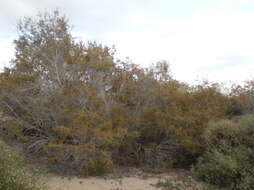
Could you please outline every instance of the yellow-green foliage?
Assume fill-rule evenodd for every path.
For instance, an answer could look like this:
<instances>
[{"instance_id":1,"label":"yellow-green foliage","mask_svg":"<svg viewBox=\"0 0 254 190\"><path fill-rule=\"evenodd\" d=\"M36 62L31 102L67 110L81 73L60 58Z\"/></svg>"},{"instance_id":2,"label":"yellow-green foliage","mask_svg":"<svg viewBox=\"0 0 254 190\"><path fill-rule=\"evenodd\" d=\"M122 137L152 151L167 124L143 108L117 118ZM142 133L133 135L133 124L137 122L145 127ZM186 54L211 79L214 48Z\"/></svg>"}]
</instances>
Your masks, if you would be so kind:
<instances>
[{"instance_id":1,"label":"yellow-green foliage","mask_svg":"<svg viewBox=\"0 0 254 190\"><path fill-rule=\"evenodd\" d=\"M29 172L24 166L24 163L22 157L11 148L1 141L0 142L0 190L32 190L41 189L34 183L36 182L32 175Z\"/></svg>"},{"instance_id":2,"label":"yellow-green foliage","mask_svg":"<svg viewBox=\"0 0 254 190\"><path fill-rule=\"evenodd\" d=\"M52 137L54 137L49 144L45 145L47 154L51 161L63 165L60 167L71 169L78 171L82 175L92 175L96 174L99 175L111 170L113 165L113 161L111 155L122 143L127 134L128 120L126 119L124 111L120 105L109 110L107 117L103 118L98 114L104 115L98 111L99 112L84 113L76 111L65 123L65 126L56 126L52 128ZM66 119L70 116L66 115Z\"/></svg>"},{"instance_id":3,"label":"yellow-green foliage","mask_svg":"<svg viewBox=\"0 0 254 190\"><path fill-rule=\"evenodd\" d=\"M111 155L109 151L105 151L102 149L100 149L93 144L77 145L52 144L47 145L47 153L50 157L50 161L54 162L59 165L59 163L62 170L61 172L64 172L66 168L67 168L69 172L78 172L78 174L83 176L92 175L101 175L112 170L113 163L111 157Z\"/></svg>"},{"instance_id":4,"label":"yellow-green foliage","mask_svg":"<svg viewBox=\"0 0 254 190\"><path fill-rule=\"evenodd\" d=\"M207 82L194 86L188 85L174 79L170 74L169 65L165 62L159 62L148 68L142 68L134 64L130 60L122 61L116 61L114 57L115 49L95 43L78 42L72 37L67 19L55 11L54 13L42 15L35 19L26 19L19 23L19 35L15 42L16 55L13 59L13 67L0 74L0 110L4 118L0 117L0 127L1 133L6 139L26 142L27 148L26 152L43 156L51 163L59 168L72 169L78 171L84 175L91 173L97 173L110 170L114 164L129 165L148 165L154 167L188 167L196 161L197 157L203 153L204 147L201 137L211 120L225 119L252 110L251 87L252 83L249 83L248 88L232 89L232 94L224 94L220 86L216 84Z\"/></svg>"},{"instance_id":5,"label":"yellow-green foliage","mask_svg":"<svg viewBox=\"0 0 254 190\"><path fill-rule=\"evenodd\" d=\"M57 138L65 140L67 137L71 135L71 130L68 128L64 126L57 126L53 128L53 130L55 134L57 137Z\"/></svg>"},{"instance_id":6,"label":"yellow-green foliage","mask_svg":"<svg viewBox=\"0 0 254 190\"><path fill-rule=\"evenodd\" d=\"M227 120L223 120L215 122L211 122L203 135L203 140L205 152L198 160L197 164L194 168L195 174L201 179L212 184L222 187L230 187L238 190L243 189L250 190L254 188L253 183L254 173L253 152L254 154L253 143L254 121L254 115L247 115L239 118L234 121Z\"/></svg>"}]
</instances>

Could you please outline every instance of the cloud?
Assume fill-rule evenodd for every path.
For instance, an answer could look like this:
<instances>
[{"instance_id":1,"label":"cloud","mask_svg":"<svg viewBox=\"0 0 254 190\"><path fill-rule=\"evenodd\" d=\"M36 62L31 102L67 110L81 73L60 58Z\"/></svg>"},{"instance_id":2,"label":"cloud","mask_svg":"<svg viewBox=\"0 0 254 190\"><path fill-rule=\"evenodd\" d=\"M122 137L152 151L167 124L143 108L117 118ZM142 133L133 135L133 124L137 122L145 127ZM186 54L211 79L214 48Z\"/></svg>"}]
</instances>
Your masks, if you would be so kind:
<instances>
[{"instance_id":1,"label":"cloud","mask_svg":"<svg viewBox=\"0 0 254 190\"><path fill-rule=\"evenodd\" d=\"M254 13L237 13L229 11L208 9L203 9L190 17L178 18L153 18L148 15L139 15L131 17L129 22L133 22L138 29L137 31L113 32L108 33L105 37L108 41L114 41L120 51L131 57L136 62L146 65L153 61L160 59L169 60L171 64L176 77L188 81L193 81L199 76L205 76L214 80L214 75L217 71L217 80L221 81L235 79L239 70L246 75L250 75L252 71L246 69L246 60L239 58L248 57L248 63L253 63L254 57L252 52L254 47L254 25L251 24L254 18ZM230 55L227 67L225 67L219 57L227 56ZM230 68L235 66L238 63L238 71ZM145 23L142 29L141 24ZM121 52L119 56L124 56ZM221 69L225 73L220 73ZM244 79L241 76L239 80Z\"/></svg>"},{"instance_id":2,"label":"cloud","mask_svg":"<svg viewBox=\"0 0 254 190\"><path fill-rule=\"evenodd\" d=\"M116 0L78 0L74 1L58 0L53 1L51 0L37 1L31 0L9 0L17 6L11 6L3 0L0 4L3 10L0 14L0 25L4 28L0 33L0 44L2 38L9 38L14 36L13 31L9 25L14 25L14 21L23 16L29 16L34 15L39 11L48 10L52 10L57 7L70 18L70 23L74 25L73 34L85 40L96 40L105 44L112 45L116 45L117 51L117 56L121 58L129 57L136 63L146 66L155 61L163 59L169 61L176 78L185 81L192 82L199 78L207 78L213 80L223 81L228 80L243 80L252 74L254 57L253 53L254 45L254 26L252 23L254 19L254 2L250 0L241 1L239 0L217 0L206 2L198 0L192 1L180 0L177 4L164 0L153 1L149 0L144 1L124 0L120 1ZM7 52L8 48L13 51L9 46L4 45L0 45L0 50L6 47L5 53L0 52L0 57L4 57L5 54L13 55Z\"/></svg>"},{"instance_id":3,"label":"cloud","mask_svg":"<svg viewBox=\"0 0 254 190\"><path fill-rule=\"evenodd\" d=\"M249 64L250 64L250 61L248 56L230 55L223 55L225 56L220 56L216 57L216 63L211 65L205 65L202 67L200 67L199 72L208 72L206 71L212 72L216 72L219 70L223 70L223 71L237 67L244 67Z\"/></svg>"},{"instance_id":4,"label":"cloud","mask_svg":"<svg viewBox=\"0 0 254 190\"><path fill-rule=\"evenodd\" d=\"M1 70L5 67L9 65L9 61L10 61L14 54L14 50L12 44L13 39L11 38L0 38L0 70Z\"/></svg>"},{"instance_id":5,"label":"cloud","mask_svg":"<svg viewBox=\"0 0 254 190\"><path fill-rule=\"evenodd\" d=\"M71 23L76 27L86 32L95 34L101 33L104 31L110 30L118 28L125 27L124 23L126 18L130 14L134 11L137 4L135 1L121 0L122 1L114 0L76 0L72 1L64 0L45 0L41 1L29 0L11 0L7 1L0 1L1 8L0 17L1 18L0 22L2 26L6 26L8 30L10 28L9 24L15 24L17 20L21 17L26 16L33 16L39 12L47 10L48 11L52 11L58 9L63 12L69 17L71 18ZM9 6L14 5L16 6Z\"/></svg>"}]
</instances>

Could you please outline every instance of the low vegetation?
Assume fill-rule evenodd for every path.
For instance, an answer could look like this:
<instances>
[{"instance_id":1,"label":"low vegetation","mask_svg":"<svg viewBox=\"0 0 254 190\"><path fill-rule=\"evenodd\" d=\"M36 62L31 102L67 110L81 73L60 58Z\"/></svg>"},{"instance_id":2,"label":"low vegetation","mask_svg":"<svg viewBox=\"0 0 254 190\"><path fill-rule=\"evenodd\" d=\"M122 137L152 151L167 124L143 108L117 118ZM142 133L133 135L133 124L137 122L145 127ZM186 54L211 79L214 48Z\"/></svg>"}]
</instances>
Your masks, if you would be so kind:
<instances>
[{"instance_id":1,"label":"low vegetation","mask_svg":"<svg viewBox=\"0 0 254 190\"><path fill-rule=\"evenodd\" d=\"M209 184L199 183L192 178L191 176L185 177L182 176L181 178L171 179L160 179L154 186L161 190L224 190L222 189L217 187Z\"/></svg>"},{"instance_id":2,"label":"low vegetation","mask_svg":"<svg viewBox=\"0 0 254 190\"><path fill-rule=\"evenodd\" d=\"M198 158L198 161L195 167L195 172L198 177L203 180L212 184L223 187L229 187L233 189L242 189L250 190L254 188L254 167L253 163L254 145L253 137L254 131L254 115L247 115L239 118L233 121L227 120L223 120L215 122L210 123L204 133L203 137L205 144L205 152L202 156Z\"/></svg>"},{"instance_id":3,"label":"low vegetation","mask_svg":"<svg viewBox=\"0 0 254 190\"><path fill-rule=\"evenodd\" d=\"M36 185L36 180L31 174L25 167L23 158L11 148L7 145L1 141L0 142L0 190L41 190L37 184Z\"/></svg>"},{"instance_id":4,"label":"low vegetation","mask_svg":"<svg viewBox=\"0 0 254 190\"><path fill-rule=\"evenodd\" d=\"M58 168L58 172L75 172L82 176L91 175L100 175L110 171L116 166L129 166L148 167L152 170L175 168L193 169L197 177L209 183L222 187L231 187L235 189L252 189L254 183L253 176L253 126L253 93L254 81L248 81L242 86L235 85L227 91L218 84L205 81L195 86L189 85L178 81L171 75L169 65L164 61L158 62L147 68L142 68L136 65L129 60L117 60L114 56L116 50L96 43L77 41L72 35L66 18L56 11L52 14L44 13L34 19L27 18L18 23L19 37L14 41L16 52L15 56L12 60L12 66L0 74L0 125L1 137L7 141L17 141L25 146L24 154L28 157L37 156L45 161L49 167Z\"/></svg>"}]
</instances>

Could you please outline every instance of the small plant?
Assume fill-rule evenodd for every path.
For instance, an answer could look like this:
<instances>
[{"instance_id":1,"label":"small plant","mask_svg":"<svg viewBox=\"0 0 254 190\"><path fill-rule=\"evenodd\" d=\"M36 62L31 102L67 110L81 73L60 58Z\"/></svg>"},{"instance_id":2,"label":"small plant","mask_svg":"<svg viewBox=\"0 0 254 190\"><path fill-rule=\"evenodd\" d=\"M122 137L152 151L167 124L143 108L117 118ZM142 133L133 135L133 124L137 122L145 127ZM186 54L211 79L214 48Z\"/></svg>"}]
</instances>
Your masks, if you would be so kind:
<instances>
[{"instance_id":1,"label":"small plant","mask_svg":"<svg viewBox=\"0 0 254 190\"><path fill-rule=\"evenodd\" d=\"M198 184L194 182L190 176L185 178L180 179L176 178L177 179L173 179L159 180L155 186L155 187L160 188L162 190L184 190L188 188L191 190L201 190Z\"/></svg>"},{"instance_id":2,"label":"small plant","mask_svg":"<svg viewBox=\"0 0 254 190\"><path fill-rule=\"evenodd\" d=\"M24 163L22 157L17 153L10 147L4 143L0 141L0 190L39 190L40 188L35 184L35 180L28 170L24 167Z\"/></svg>"},{"instance_id":3,"label":"small plant","mask_svg":"<svg viewBox=\"0 0 254 190\"><path fill-rule=\"evenodd\" d=\"M162 190L219 190L218 188L214 186L209 184L205 184L199 183L196 181L190 176L186 176L184 177L179 177L172 179L159 180L154 186L161 189Z\"/></svg>"},{"instance_id":4,"label":"small plant","mask_svg":"<svg viewBox=\"0 0 254 190\"><path fill-rule=\"evenodd\" d=\"M167 179L168 180L164 181L159 180L157 183L156 185L155 183L155 187L160 188L163 190L174 190L172 189L176 187L175 186L173 182L171 180Z\"/></svg>"}]
</instances>

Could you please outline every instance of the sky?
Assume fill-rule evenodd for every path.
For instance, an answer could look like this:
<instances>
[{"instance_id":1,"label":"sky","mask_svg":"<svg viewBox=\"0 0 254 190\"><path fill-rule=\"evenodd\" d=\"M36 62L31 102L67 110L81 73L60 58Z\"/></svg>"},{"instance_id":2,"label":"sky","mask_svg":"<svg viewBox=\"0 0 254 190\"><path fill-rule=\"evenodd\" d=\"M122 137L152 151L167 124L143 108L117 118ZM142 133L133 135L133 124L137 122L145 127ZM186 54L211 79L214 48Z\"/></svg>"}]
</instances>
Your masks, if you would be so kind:
<instances>
[{"instance_id":1,"label":"sky","mask_svg":"<svg viewBox=\"0 0 254 190\"><path fill-rule=\"evenodd\" d=\"M146 67L157 61L164 60L169 62L174 78L185 82L192 83L205 79L217 82L240 82L251 79L254 75L254 0L151 0L43 0L0 0L0 68L9 65L9 61L14 55L14 47L12 42L17 37L16 24L18 20L25 16L35 16L38 12L58 10L67 16L72 27L72 32L74 36L85 41L95 41L110 46L115 45L117 52L116 56L124 60L127 56L136 64Z\"/></svg>"}]
</instances>

